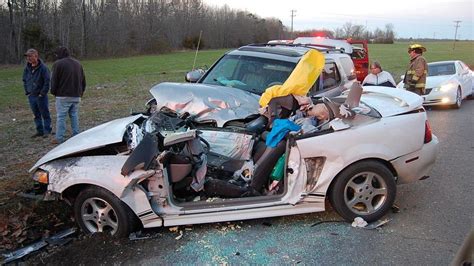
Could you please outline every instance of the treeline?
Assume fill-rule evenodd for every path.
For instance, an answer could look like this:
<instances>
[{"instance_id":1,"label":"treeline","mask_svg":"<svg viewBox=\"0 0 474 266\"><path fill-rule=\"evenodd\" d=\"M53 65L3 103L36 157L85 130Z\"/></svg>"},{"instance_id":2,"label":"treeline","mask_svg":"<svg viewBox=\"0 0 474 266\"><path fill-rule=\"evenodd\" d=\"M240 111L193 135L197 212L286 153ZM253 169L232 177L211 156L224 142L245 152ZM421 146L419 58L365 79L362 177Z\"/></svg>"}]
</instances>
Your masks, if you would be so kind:
<instances>
[{"instance_id":1,"label":"treeline","mask_svg":"<svg viewBox=\"0 0 474 266\"><path fill-rule=\"evenodd\" d=\"M51 59L53 49L59 45L66 45L76 57L104 57L166 52L171 50L196 47L201 30L202 34L200 46L207 48L223 48L236 47L246 44L284 38L285 28L280 20L273 18L262 18L246 11L231 9L227 6L219 7L211 7L198 0L0 0L0 55L0 63L17 63L22 60L24 51L31 47L38 49L44 58Z\"/></svg>"},{"instance_id":2,"label":"treeline","mask_svg":"<svg viewBox=\"0 0 474 266\"><path fill-rule=\"evenodd\" d=\"M295 36L310 36L316 32L317 32L331 38L344 39L352 38L358 40L367 40L373 43L385 43L390 44L394 43L396 35L395 33L393 24L386 24L384 30L377 27L374 31L369 31L364 25L354 24L347 22L341 28L337 28L333 30L322 29L324 30L312 30L297 32L296 31Z\"/></svg>"}]
</instances>

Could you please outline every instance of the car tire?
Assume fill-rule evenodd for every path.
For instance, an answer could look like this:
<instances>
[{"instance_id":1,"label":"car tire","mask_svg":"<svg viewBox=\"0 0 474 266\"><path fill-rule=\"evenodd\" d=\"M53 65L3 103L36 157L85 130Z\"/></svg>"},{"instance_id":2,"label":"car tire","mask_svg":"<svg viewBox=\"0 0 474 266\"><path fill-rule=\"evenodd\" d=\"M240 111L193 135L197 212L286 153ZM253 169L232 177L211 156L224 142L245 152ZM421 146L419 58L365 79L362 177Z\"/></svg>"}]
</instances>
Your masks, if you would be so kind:
<instances>
[{"instance_id":1,"label":"car tire","mask_svg":"<svg viewBox=\"0 0 474 266\"><path fill-rule=\"evenodd\" d=\"M462 96L461 89L462 88L458 87L456 95L456 101L454 105L453 104L453 108L458 109L462 108L461 107L462 101Z\"/></svg>"},{"instance_id":2,"label":"car tire","mask_svg":"<svg viewBox=\"0 0 474 266\"><path fill-rule=\"evenodd\" d=\"M79 193L74 202L74 214L76 220L83 232L87 234L100 233L109 233L115 237L126 237L131 233L135 226L136 217L128 207L118 198L110 192L98 187L89 187Z\"/></svg>"},{"instance_id":3,"label":"car tire","mask_svg":"<svg viewBox=\"0 0 474 266\"><path fill-rule=\"evenodd\" d=\"M371 160L356 163L343 170L335 179L329 194L329 198L332 206L342 217L348 221L353 221L355 217L360 217L369 222L378 220L388 212L393 204L396 196L396 185L394 177L391 172L383 163Z\"/></svg>"}]
</instances>

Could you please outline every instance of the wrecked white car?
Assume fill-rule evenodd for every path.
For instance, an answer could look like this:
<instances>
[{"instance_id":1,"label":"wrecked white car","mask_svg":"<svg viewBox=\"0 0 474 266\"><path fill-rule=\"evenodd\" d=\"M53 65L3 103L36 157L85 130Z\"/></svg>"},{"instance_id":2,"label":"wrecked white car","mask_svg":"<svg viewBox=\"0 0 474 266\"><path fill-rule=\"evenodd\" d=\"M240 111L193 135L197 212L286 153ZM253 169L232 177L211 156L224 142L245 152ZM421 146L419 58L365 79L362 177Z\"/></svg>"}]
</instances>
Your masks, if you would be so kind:
<instances>
[{"instance_id":1,"label":"wrecked white car","mask_svg":"<svg viewBox=\"0 0 474 266\"><path fill-rule=\"evenodd\" d=\"M117 236L126 236L138 226L153 227L240 220L324 211L326 197L342 217L348 220L361 217L367 221L377 220L389 211L396 195L396 185L426 178L435 161L438 140L431 132L421 97L409 92L373 86L364 90L355 116L351 119L334 118L309 133L290 134L273 149L264 144L266 120L257 114L258 98L248 92L229 87L216 91L209 85L162 83L152 88L151 92L159 104L159 110L149 115L136 115L115 120L85 131L56 147L39 160L31 169L38 191L44 194L44 200L63 199L73 206L76 220L84 232L108 232ZM344 102L347 96L343 95L332 99L333 102ZM178 86L183 98L171 97ZM282 173L281 180L274 177L277 166Z\"/></svg>"}]
</instances>

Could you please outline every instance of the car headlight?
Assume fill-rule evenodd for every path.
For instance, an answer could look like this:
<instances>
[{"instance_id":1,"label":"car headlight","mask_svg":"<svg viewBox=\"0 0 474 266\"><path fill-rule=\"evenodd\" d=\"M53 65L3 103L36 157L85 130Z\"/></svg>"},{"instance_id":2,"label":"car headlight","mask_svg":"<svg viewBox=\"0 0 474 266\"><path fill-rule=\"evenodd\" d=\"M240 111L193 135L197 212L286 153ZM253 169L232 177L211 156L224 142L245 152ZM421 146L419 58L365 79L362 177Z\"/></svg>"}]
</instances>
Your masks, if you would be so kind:
<instances>
[{"instance_id":1,"label":"car headlight","mask_svg":"<svg viewBox=\"0 0 474 266\"><path fill-rule=\"evenodd\" d=\"M49 173L46 171L39 169L33 174L33 180L34 180L40 183L44 184L48 184L49 182Z\"/></svg>"},{"instance_id":2,"label":"car headlight","mask_svg":"<svg viewBox=\"0 0 474 266\"><path fill-rule=\"evenodd\" d=\"M449 83L447 84L445 84L439 87L432 89L437 92L437 91L446 92L456 87L455 84Z\"/></svg>"}]
</instances>

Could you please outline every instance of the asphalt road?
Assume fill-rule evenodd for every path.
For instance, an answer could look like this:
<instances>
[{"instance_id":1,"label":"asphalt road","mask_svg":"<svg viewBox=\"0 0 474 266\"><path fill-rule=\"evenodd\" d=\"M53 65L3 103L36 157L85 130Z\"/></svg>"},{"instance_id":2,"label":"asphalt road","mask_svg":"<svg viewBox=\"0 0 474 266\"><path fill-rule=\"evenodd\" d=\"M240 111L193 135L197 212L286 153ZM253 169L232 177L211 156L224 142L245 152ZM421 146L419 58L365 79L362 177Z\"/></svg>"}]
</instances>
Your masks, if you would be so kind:
<instances>
[{"instance_id":1,"label":"asphalt road","mask_svg":"<svg viewBox=\"0 0 474 266\"><path fill-rule=\"evenodd\" d=\"M298 263L311 264L389 264L446 265L450 263L468 233L474 226L474 163L474 100L464 101L460 110L442 108L428 109L428 115L433 131L441 141L437 162L431 173L431 178L412 184L399 186L396 203L400 208L400 212L388 214L389 223L375 230L352 228L349 223L340 222L341 218L332 209L322 213L227 223L199 225L180 227L175 233L166 228L147 231L154 238L133 241L126 239L118 240L100 236L94 236L84 239L78 240L51 253L43 253L31 258L27 262L55 264L108 264L112 263L139 264L215 264L219 263L246 264L294 264Z\"/></svg>"}]
</instances>

